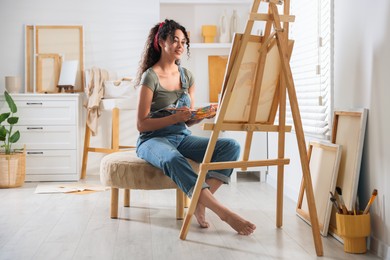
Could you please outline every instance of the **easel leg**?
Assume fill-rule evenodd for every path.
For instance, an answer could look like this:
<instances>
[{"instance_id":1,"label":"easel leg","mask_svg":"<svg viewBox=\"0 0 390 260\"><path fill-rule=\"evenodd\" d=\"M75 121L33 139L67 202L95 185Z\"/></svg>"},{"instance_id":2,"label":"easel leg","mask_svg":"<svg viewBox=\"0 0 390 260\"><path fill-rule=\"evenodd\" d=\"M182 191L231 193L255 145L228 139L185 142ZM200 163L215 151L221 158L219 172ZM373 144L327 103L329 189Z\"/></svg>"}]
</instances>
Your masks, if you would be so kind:
<instances>
[{"instance_id":1,"label":"easel leg","mask_svg":"<svg viewBox=\"0 0 390 260\"><path fill-rule=\"evenodd\" d=\"M292 80L288 85L288 91L294 123L301 162L303 178L304 178L305 187L308 205L310 218L312 229L313 237L317 254L319 256L323 256L323 249L319 226L318 217L316 208L315 204L314 195L309 165L306 148L305 140L298 105L297 98ZM289 65L286 66L290 69Z\"/></svg>"},{"instance_id":2,"label":"easel leg","mask_svg":"<svg viewBox=\"0 0 390 260\"><path fill-rule=\"evenodd\" d=\"M284 36L286 32L281 28L278 10L275 4L270 3L270 7L274 16L274 22L275 30L277 33L276 37L280 56L283 74L287 87L296 134L302 169L306 192L313 237L317 254L319 256L323 256L323 248L320 233L317 212L315 205L314 195L307 154L304 134L301 120L297 98L290 65L289 62L287 48L287 37Z\"/></svg>"},{"instance_id":3,"label":"easel leg","mask_svg":"<svg viewBox=\"0 0 390 260\"><path fill-rule=\"evenodd\" d=\"M248 131L246 134L246 137L244 150L243 157L243 161L248 161L249 159L250 152L253 135L253 133L252 131ZM247 170L247 167L242 167L241 170L243 170L243 171Z\"/></svg>"},{"instance_id":4,"label":"easel leg","mask_svg":"<svg viewBox=\"0 0 390 260\"><path fill-rule=\"evenodd\" d=\"M202 186L206 178L206 174L208 170L204 167L204 163L210 163L220 131L216 128L212 133L209 142L204 158L203 163L200 165L198 177L193 192L189 208L183 222L182 228L180 234L180 239L185 240L188 232L191 220L197 206L202 188Z\"/></svg>"},{"instance_id":5,"label":"easel leg","mask_svg":"<svg viewBox=\"0 0 390 260\"><path fill-rule=\"evenodd\" d=\"M278 158L281 159L285 157L285 128L286 94L286 84L284 78L285 77L281 77L281 81L279 89L279 95L280 101L279 108L280 106L279 113L279 122L278 143ZM276 221L276 225L279 229L283 224L283 205L284 183L284 165L278 165L277 168L277 198Z\"/></svg>"},{"instance_id":6,"label":"easel leg","mask_svg":"<svg viewBox=\"0 0 390 260\"><path fill-rule=\"evenodd\" d=\"M282 227L283 223L283 195L284 189L283 191L284 177L284 165L280 165L278 166L277 167L277 198L276 217L276 225L278 228Z\"/></svg>"},{"instance_id":7,"label":"easel leg","mask_svg":"<svg viewBox=\"0 0 390 260\"><path fill-rule=\"evenodd\" d=\"M193 194L191 200L191 202L186 215L184 219L180 234L180 239L185 240L188 232L191 221L191 219L195 211L199 198L202 189L202 185L205 179L206 175L206 170L201 170L198 175L198 179L194 188Z\"/></svg>"}]
</instances>

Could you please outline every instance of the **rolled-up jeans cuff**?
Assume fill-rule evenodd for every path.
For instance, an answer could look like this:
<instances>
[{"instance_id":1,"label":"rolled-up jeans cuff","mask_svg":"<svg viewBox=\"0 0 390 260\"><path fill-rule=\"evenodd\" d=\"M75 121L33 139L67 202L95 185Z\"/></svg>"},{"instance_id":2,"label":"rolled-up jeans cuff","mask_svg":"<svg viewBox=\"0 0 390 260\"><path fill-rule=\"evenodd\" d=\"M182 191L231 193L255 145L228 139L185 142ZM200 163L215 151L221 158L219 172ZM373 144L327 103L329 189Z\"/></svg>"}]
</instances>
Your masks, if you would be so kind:
<instances>
[{"instance_id":1,"label":"rolled-up jeans cuff","mask_svg":"<svg viewBox=\"0 0 390 260\"><path fill-rule=\"evenodd\" d=\"M189 191L187 195L189 198L192 198L193 191L195 187L196 186L192 187ZM204 182L202 185L202 189L209 188L211 187L206 183Z\"/></svg>"},{"instance_id":2,"label":"rolled-up jeans cuff","mask_svg":"<svg viewBox=\"0 0 390 260\"><path fill-rule=\"evenodd\" d=\"M206 176L206 179L213 178L217 179L221 181L225 184L229 184L230 182L230 177L227 176L218 172L214 171L209 171Z\"/></svg>"}]
</instances>

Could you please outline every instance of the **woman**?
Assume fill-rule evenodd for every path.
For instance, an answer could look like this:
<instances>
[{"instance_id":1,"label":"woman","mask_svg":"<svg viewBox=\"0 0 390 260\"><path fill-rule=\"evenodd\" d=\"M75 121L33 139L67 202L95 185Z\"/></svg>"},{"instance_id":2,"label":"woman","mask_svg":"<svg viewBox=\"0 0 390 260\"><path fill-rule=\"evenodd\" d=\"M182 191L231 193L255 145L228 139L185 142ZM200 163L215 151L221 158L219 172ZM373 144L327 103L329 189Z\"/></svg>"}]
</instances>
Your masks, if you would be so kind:
<instances>
[{"instance_id":1,"label":"woman","mask_svg":"<svg viewBox=\"0 0 390 260\"><path fill-rule=\"evenodd\" d=\"M187 127L201 120L191 120L192 115L191 110L194 106L194 95L195 87L191 72L179 66L179 62L186 45L189 56L189 39L185 28L173 20L167 20L154 26L150 31L145 47L137 77L137 82L141 87L140 91L137 118L137 127L140 134L137 144L137 155L160 169L176 183L190 198L198 176L193 170L185 158L189 158L197 162L202 162L208 145L208 138L192 136ZM205 218L205 207L209 208L240 234L249 235L256 229L255 225L247 221L224 206L216 200L213 194L223 183L228 183L233 169L209 171L202 188L197 207L194 214L200 226L204 228L210 227ZM238 159L240 151L238 143L231 139L219 138L211 161L234 161Z\"/></svg>"}]
</instances>

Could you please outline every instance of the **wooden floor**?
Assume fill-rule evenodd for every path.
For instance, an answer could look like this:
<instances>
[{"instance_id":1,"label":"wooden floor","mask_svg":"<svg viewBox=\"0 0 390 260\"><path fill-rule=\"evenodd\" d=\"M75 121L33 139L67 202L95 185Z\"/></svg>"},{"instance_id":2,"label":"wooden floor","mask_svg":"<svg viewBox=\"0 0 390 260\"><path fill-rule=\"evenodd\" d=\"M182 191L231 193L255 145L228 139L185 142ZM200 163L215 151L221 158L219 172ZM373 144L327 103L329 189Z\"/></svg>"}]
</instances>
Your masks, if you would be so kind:
<instances>
[{"instance_id":1,"label":"wooden floor","mask_svg":"<svg viewBox=\"0 0 390 260\"><path fill-rule=\"evenodd\" d=\"M109 191L81 195L69 194L34 194L37 183L26 183L22 188L10 189L0 189L0 259L145 259L211 259L215 260L258 259L317 259L315 251L310 227L295 215L295 203L285 197L284 204L284 220L283 227L279 229L275 227L275 189L263 182L256 182L240 178L238 182L223 186L216 194L217 198L234 210L257 225L256 233L247 237L238 235L212 212L206 212L211 226L207 229L200 229L194 218L186 241L179 240L179 233L182 222L175 219L175 194L173 190L155 191L131 191L131 208L125 208L120 205L119 219L110 219L109 215L110 195ZM342 244L330 236L322 238L324 249L324 257L318 259L379 259L369 253L360 255L344 253ZM97 176L88 177L87 183L98 183Z\"/></svg>"}]
</instances>

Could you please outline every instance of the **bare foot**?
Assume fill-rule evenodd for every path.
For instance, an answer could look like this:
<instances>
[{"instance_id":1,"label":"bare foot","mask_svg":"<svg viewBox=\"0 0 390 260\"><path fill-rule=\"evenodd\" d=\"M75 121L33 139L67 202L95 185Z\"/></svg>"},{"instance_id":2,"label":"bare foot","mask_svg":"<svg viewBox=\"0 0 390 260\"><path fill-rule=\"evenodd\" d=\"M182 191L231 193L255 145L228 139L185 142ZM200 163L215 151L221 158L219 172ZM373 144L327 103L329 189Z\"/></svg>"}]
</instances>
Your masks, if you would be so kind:
<instances>
[{"instance_id":1,"label":"bare foot","mask_svg":"<svg viewBox=\"0 0 390 260\"><path fill-rule=\"evenodd\" d=\"M226 222L235 230L241 235L249 235L253 233L255 231L256 227L254 224L244 219L238 215L232 212L230 212L229 214L228 212L226 219L222 219Z\"/></svg>"},{"instance_id":2,"label":"bare foot","mask_svg":"<svg viewBox=\"0 0 390 260\"><path fill-rule=\"evenodd\" d=\"M208 228L209 227L209 223L206 221L205 216L205 206L203 204L199 203L198 203L195 211L194 214L200 226L200 227L204 228Z\"/></svg>"}]
</instances>

